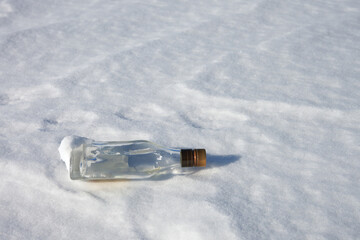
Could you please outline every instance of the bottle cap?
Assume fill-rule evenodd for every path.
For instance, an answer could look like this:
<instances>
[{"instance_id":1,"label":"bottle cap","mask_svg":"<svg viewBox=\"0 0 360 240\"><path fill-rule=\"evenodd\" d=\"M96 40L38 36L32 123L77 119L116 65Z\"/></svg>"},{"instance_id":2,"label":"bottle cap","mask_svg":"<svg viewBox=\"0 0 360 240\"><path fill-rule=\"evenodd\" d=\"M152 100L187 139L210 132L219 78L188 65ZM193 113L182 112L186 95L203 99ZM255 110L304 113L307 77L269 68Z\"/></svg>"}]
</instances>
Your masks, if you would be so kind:
<instances>
[{"instance_id":1,"label":"bottle cap","mask_svg":"<svg viewBox=\"0 0 360 240\"><path fill-rule=\"evenodd\" d=\"M206 150L204 149L181 149L180 158L182 168L183 167L205 167L206 165Z\"/></svg>"}]
</instances>

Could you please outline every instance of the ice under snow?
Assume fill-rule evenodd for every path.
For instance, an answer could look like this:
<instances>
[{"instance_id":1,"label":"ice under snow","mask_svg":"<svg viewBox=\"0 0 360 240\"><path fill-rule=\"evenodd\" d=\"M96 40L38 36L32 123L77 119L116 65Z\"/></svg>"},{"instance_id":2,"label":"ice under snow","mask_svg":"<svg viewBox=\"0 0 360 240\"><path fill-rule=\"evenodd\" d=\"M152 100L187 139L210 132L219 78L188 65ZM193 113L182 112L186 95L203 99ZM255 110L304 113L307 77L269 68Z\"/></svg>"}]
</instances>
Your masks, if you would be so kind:
<instances>
[{"instance_id":1,"label":"ice under snow","mask_svg":"<svg viewBox=\"0 0 360 240\"><path fill-rule=\"evenodd\" d=\"M0 0L0 239L258 239L360 239L360 0L296 1L264 0L243 1L90 0L57 1L53 0ZM70 135L85 136L92 139L121 141L145 139L170 147L206 148L208 155L207 168L192 175L166 177L141 181L113 181L95 182L71 181L57 150L63 137Z\"/></svg>"}]
</instances>

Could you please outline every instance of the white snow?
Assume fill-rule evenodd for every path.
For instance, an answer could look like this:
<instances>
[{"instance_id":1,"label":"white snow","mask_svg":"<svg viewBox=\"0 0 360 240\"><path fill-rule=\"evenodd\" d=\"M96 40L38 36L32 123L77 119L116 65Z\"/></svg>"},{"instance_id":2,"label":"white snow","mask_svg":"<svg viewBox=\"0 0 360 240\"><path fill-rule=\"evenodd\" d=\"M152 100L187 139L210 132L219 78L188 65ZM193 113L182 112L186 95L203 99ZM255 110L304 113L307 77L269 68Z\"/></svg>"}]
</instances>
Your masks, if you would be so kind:
<instances>
[{"instance_id":1,"label":"white snow","mask_svg":"<svg viewBox=\"0 0 360 240\"><path fill-rule=\"evenodd\" d=\"M303 1L258 0L250 1L175 1L156 0L144 1L79 0L69 1L38 0L0 0L0 239L297 239L358 239L360 234L360 43L360 2L355 0ZM186 176L165 176L143 181L117 181L95 182L71 181L57 150L63 136L77 135L99 140L128 140L145 139L171 147L207 148L207 169Z\"/></svg>"},{"instance_id":2,"label":"white snow","mask_svg":"<svg viewBox=\"0 0 360 240\"><path fill-rule=\"evenodd\" d=\"M66 138L65 136L63 140L62 140L60 145L58 149L59 151L61 160L62 160L65 162L67 170L70 171L70 165L71 153L74 147L73 144L73 137L71 136L67 136Z\"/></svg>"}]
</instances>

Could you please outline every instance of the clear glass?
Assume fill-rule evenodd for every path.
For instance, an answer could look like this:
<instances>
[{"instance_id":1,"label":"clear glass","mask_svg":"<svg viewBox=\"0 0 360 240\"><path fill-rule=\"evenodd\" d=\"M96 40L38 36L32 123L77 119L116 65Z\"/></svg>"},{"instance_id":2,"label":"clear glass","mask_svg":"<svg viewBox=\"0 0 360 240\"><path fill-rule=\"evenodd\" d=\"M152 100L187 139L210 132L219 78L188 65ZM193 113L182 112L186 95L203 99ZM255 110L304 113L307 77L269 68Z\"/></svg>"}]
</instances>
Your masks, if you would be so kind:
<instances>
[{"instance_id":1,"label":"clear glass","mask_svg":"<svg viewBox=\"0 0 360 240\"><path fill-rule=\"evenodd\" d=\"M94 141L82 144L72 151L70 169L70 175L71 179L95 180L108 179L139 179L148 178L156 174L180 174L189 173L190 169L185 170L181 168L180 157L180 149L167 148L148 141L139 140L137 141L124 141L108 142Z\"/></svg>"}]
</instances>

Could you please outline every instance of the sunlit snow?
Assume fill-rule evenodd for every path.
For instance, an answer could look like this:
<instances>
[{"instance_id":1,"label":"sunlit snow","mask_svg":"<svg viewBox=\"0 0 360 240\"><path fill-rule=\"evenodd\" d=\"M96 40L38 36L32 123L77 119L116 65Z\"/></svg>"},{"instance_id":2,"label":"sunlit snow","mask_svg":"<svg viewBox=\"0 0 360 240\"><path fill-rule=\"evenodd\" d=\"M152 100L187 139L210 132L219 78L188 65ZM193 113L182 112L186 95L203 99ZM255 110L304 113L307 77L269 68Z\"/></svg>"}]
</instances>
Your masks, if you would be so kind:
<instances>
[{"instance_id":1,"label":"sunlit snow","mask_svg":"<svg viewBox=\"0 0 360 240\"><path fill-rule=\"evenodd\" d=\"M33 0L0 0L0 239L244 239L359 239L360 232L360 0L332 1L267 1L263 0L245 1L141 1L83 0L75 1ZM184 176L164 176L141 181L117 181L95 182L71 181L65 165L57 151L63 136L76 135L104 141L145 139L170 147L206 148L208 155L207 169Z\"/></svg>"}]
</instances>

